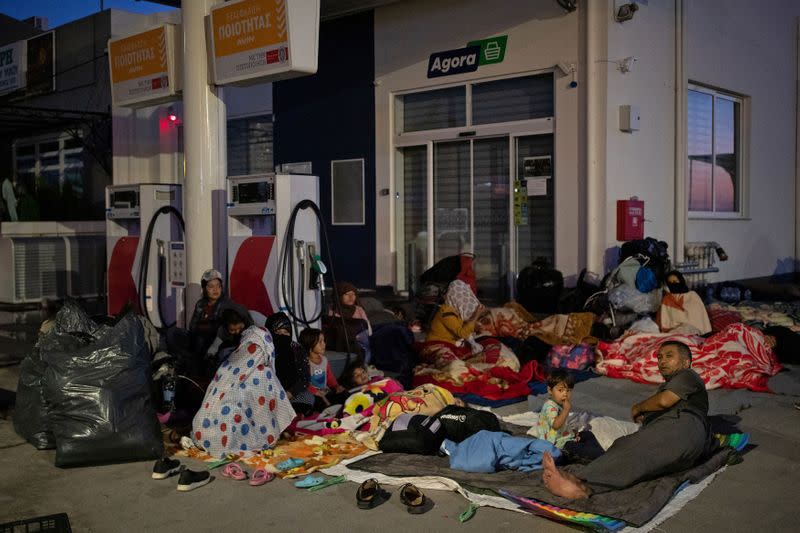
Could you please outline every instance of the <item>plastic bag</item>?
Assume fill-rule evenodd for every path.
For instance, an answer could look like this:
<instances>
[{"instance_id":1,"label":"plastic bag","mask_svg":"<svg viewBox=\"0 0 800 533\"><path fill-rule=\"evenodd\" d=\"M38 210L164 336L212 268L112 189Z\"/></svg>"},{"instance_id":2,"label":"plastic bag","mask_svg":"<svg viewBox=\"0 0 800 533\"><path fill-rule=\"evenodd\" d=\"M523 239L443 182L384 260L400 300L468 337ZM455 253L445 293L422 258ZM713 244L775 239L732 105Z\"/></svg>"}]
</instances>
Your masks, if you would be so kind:
<instances>
[{"instance_id":1,"label":"plastic bag","mask_svg":"<svg viewBox=\"0 0 800 533\"><path fill-rule=\"evenodd\" d=\"M38 340L31 354L22 360L16 398L16 406L13 423L16 432L38 449L51 449L57 447L48 416L47 404L43 389L43 380L46 368L42 355L52 351L68 351L85 345L87 340L93 339L92 334L98 330L97 326L77 303L68 299L56 315L53 328Z\"/></svg>"},{"instance_id":2,"label":"plastic bag","mask_svg":"<svg viewBox=\"0 0 800 533\"><path fill-rule=\"evenodd\" d=\"M92 336L82 339L82 345L66 350L53 350L41 355L47 366L44 378L44 389L49 409L49 418L56 440L56 466L60 467L158 458L162 452L162 439L150 393L150 363L141 323L132 315L127 315L112 328L100 328L101 336L95 340Z\"/></svg>"},{"instance_id":3,"label":"plastic bag","mask_svg":"<svg viewBox=\"0 0 800 533\"><path fill-rule=\"evenodd\" d=\"M23 359L20 365L20 373L16 396L16 407L13 421L15 432L38 449L51 449L55 447L55 440L50 426L42 387L45 365L41 360L37 347L33 353Z\"/></svg>"},{"instance_id":4,"label":"plastic bag","mask_svg":"<svg viewBox=\"0 0 800 533\"><path fill-rule=\"evenodd\" d=\"M608 299L611 306L616 310L624 310L639 314L655 313L659 309L661 302L661 291L655 290L648 293L642 293L634 287L624 284L608 290Z\"/></svg>"}]
</instances>

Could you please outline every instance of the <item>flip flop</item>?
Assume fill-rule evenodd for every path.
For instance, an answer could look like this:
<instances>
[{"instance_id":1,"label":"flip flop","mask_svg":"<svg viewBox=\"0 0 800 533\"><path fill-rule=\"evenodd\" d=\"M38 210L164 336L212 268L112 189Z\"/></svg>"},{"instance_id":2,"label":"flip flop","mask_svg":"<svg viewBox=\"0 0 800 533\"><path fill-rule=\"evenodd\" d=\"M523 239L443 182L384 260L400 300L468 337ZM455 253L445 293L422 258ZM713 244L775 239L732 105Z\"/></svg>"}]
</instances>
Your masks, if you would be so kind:
<instances>
[{"instance_id":1,"label":"flip flop","mask_svg":"<svg viewBox=\"0 0 800 533\"><path fill-rule=\"evenodd\" d=\"M223 477L229 477L235 480L239 481L247 479L248 476L246 471L245 471L236 463L230 463L225 466L222 472Z\"/></svg>"},{"instance_id":2,"label":"flip flop","mask_svg":"<svg viewBox=\"0 0 800 533\"><path fill-rule=\"evenodd\" d=\"M308 488L308 492L313 492L338 484L345 482L346 478L343 476L338 476L325 480L322 484Z\"/></svg>"},{"instance_id":3,"label":"flip flop","mask_svg":"<svg viewBox=\"0 0 800 533\"><path fill-rule=\"evenodd\" d=\"M274 479L275 475L271 472L269 472L263 468L257 468L253 473L249 483L252 486L259 486L264 484Z\"/></svg>"},{"instance_id":4,"label":"flip flop","mask_svg":"<svg viewBox=\"0 0 800 533\"><path fill-rule=\"evenodd\" d=\"M292 470L290 469L296 468L303 465L305 462L304 460L297 458L289 458L282 462L277 465L276 468L281 471Z\"/></svg>"},{"instance_id":5,"label":"flip flop","mask_svg":"<svg viewBox=\"0 0 800 533\"><path fill-rule=\"evenodd\" d=\"M325 482L325 478L318 476L308 476L303 479L294 483L295 487L300 488L309 488L318 486Z\"/></svg>"}]
</instances>

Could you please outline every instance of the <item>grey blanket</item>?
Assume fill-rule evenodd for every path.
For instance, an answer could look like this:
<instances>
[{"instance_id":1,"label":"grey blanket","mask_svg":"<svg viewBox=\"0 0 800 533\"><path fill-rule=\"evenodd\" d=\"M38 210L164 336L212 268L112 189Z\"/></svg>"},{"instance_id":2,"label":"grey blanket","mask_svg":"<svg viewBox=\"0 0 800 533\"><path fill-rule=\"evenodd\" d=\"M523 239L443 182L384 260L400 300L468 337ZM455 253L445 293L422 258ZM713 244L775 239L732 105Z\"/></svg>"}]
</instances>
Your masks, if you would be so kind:
<instances>
[{"instance_id":1,"label":"grey blanket","mask_svg":"<svg viewBox=\"0 0 800 533\"><path fill-rule=\"evenodd\" d=\"M552 495L543 485L540 472L526 473L508 470L489 474L470 473L450 469L447 457L413 455L397 453L385 453L372 456L348 465L354 469L397 477L416 476L440 476L454 480L466 488L475 492L496 492L503 489L515 495L532 498L576 511L594 513L622 520L638 527L650 521L669 501L678 487L685 481L696 483L726 464L732 449L727 447L718 450L705 461L686 471L639 483L626 489L601 493L584 500L568 500ZM581 465L571 465L565 468L575 473L579 472Z\"/></svg>"}]
</instances>

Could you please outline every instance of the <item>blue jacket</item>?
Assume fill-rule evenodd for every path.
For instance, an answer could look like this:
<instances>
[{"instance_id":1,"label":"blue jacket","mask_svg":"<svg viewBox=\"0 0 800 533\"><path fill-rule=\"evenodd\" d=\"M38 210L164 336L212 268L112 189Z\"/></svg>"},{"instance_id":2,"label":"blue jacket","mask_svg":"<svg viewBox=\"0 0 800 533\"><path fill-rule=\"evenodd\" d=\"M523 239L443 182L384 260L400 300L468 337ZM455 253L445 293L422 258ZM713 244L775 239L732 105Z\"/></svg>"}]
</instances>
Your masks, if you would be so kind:
<instances>
[{"instance_id":1,"label":"blue jacket","mask_svg":"<svg viewBox=\"0 0 800 533\"><path fill-rule=\"evenodd\" d=\"M445 451L449 454L450 468L467 472L490 473L505 469L517 470L525 472L541 469L543 453L548 450L555 459L561 455L561 451L552 444L544 440L526 437L516 437L500 432L493 432L482 430L458 444L450 440L445 440L443 444Z\"/></svg>"}]
</instances>

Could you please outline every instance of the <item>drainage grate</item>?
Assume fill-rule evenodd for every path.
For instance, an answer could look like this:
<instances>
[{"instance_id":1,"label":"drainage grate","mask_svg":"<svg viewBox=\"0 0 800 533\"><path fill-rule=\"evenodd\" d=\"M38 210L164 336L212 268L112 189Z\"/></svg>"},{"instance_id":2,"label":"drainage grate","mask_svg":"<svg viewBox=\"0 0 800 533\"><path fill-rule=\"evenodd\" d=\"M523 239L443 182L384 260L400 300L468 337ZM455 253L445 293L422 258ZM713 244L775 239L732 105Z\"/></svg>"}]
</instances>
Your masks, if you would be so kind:
<instances>
[{"instance_id":1,"label":"drainage grate","mask_svg":"<svg viewBox=\"0 0 800 533\"><path fill-rule=\"evenodd\" d=\"M2 524L0 524L0 533L24 533L43 532L66 533L71 533L71 529L68 517L66 513L57 514L39 517Z\"/></svg>"}]
</instances>

